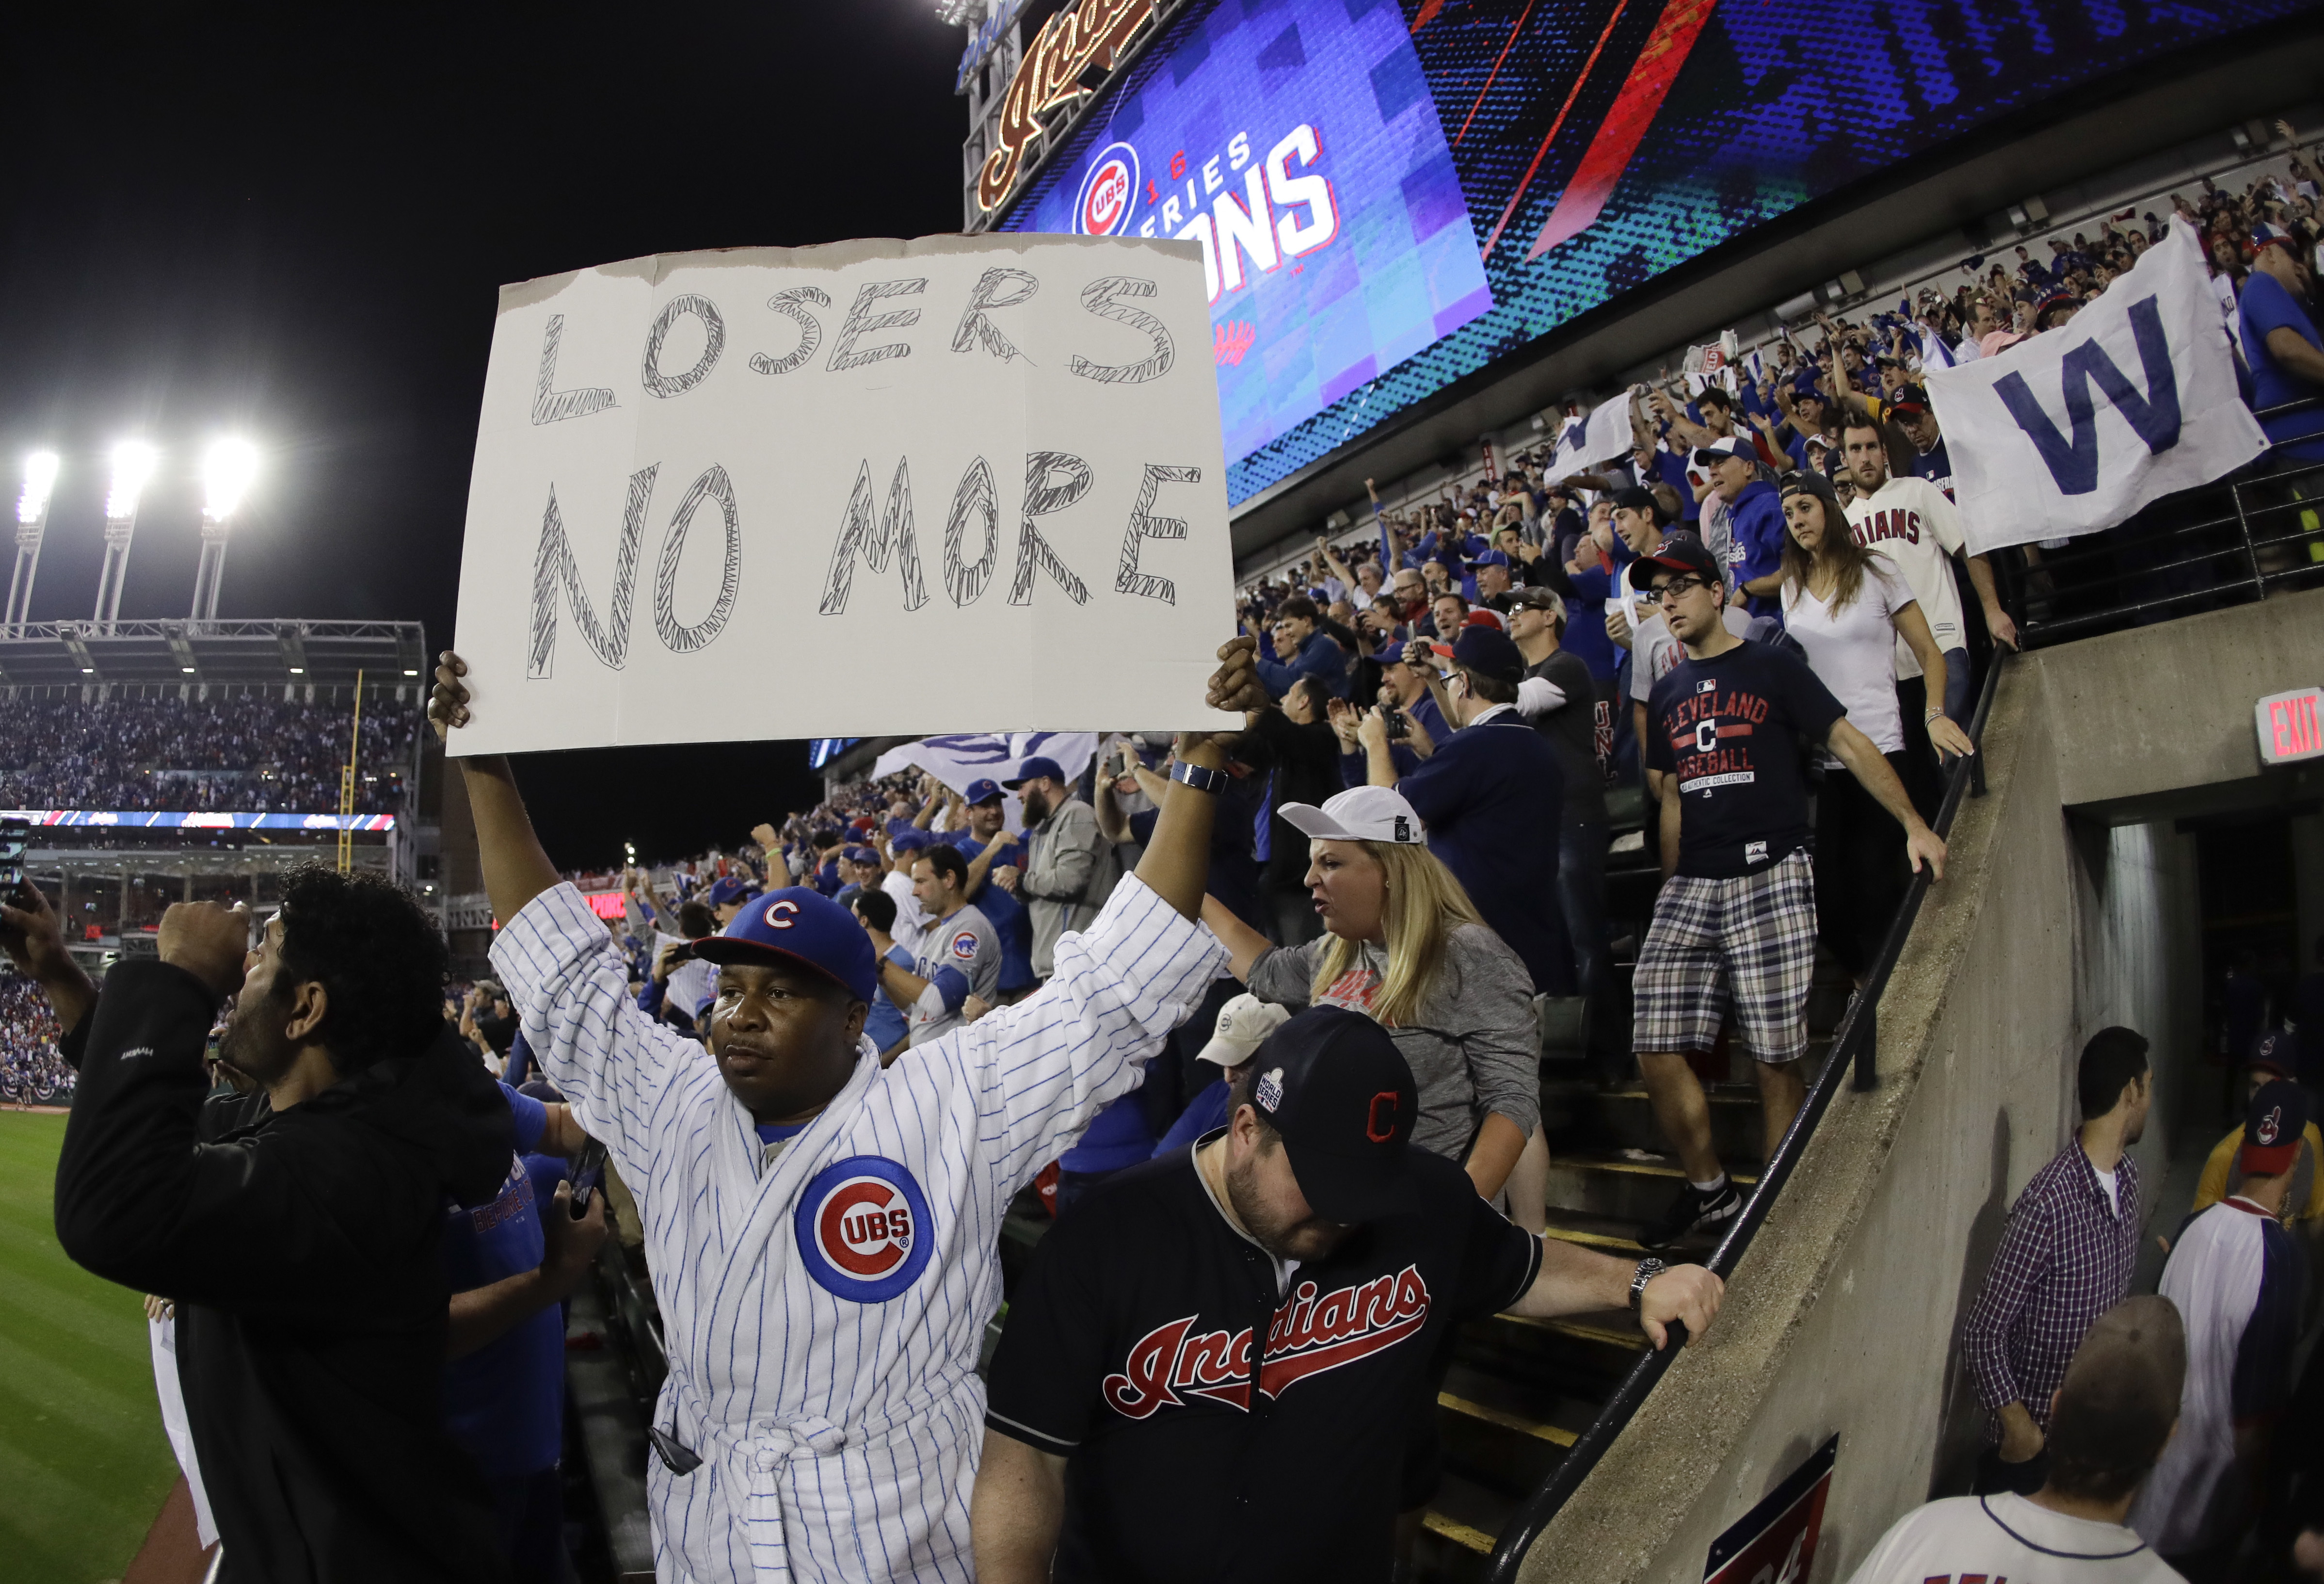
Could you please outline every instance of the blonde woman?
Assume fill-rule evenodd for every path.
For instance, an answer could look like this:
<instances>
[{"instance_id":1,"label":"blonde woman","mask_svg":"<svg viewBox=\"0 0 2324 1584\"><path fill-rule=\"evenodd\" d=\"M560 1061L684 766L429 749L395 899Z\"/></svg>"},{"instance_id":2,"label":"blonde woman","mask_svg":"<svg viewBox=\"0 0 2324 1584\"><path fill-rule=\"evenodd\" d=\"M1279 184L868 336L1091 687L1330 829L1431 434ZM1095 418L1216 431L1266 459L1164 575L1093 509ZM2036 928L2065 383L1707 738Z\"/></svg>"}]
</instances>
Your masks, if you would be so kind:
<instances>
[{"instance_id":1,"label":"blonde woman","mask_svg":"<svg viewBox=\"0 0 2324 1584\"><path fill-rule=\"evenodd\" d=\"M1539 1059L1530 975L1517 954L1485 924L1457 879L1427 850L1422 821L1393 789L1366 786L1344 791L1320 806L1285 803L1278 815L1311 839L1307 888L1326 932L1303 947L1276 948L1213 898L1205 900L1204 919L1229 951L1232 972L1262 1001L1296 1008L1327 1004L1362 1012L1386 1027L1414 1073L1419 1113L1411 1142L1463 1164L1483 1197L1500 1195L1539 1120ZM1544 1208L1537 1191L1517 1208L1520 1223L1538 1231Z\"/></svg>"}]
</instances>

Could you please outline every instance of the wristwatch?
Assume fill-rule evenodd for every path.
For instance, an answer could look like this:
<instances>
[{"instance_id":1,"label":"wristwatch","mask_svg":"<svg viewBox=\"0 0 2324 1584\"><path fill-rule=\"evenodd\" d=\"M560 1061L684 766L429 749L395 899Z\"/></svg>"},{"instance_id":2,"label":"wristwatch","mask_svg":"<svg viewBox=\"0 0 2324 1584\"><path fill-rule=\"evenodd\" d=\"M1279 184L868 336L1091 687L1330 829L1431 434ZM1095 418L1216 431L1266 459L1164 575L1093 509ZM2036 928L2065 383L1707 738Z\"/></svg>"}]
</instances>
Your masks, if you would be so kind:
<instances>
[{"instance_id":1,"label":"wristwatch","mask_svg":"<svg viewBox=\"0 0 2324 1584\"><path fill-rule=\"evenodd\" d=\"M1181 759L1174 764L1169 773L1170 780L1188 786L1195 791L1210 794L1217 794L1224 789L1230 779L1226 772L1196 765Z\"/></svg>"},{"instance_id":2,"label":"wristwatch","mask_svg":"<svg viewBox=\"0 0 2324 1584\"><path fill-rule=\"evenodd\" d=\"M1668 1269L1666 1263L1659 1258L1648 1256L1638 1262L1629 1285L1629 1307L1635 1313L1641 1310L1644 1291L1649 1283Z\"/></svg>"}]
</instances>

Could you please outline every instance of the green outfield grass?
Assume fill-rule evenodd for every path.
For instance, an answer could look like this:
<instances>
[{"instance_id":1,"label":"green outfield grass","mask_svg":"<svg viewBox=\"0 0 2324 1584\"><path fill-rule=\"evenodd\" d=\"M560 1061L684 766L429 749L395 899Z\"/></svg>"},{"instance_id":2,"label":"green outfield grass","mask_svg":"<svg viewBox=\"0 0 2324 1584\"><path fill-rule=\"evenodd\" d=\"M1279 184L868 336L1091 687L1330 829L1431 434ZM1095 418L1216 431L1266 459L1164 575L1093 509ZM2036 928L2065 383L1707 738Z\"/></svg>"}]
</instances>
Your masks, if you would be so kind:
<instances>
[{"instance_id":1,"label":"green outfield grass","mask_svg":"<svg viewBox=\"0 0 2324 1584\"><path fill-rule=\"evenodd\" d=\"M7 1579L85 1584L120 1578L176 1477L175 1461L160 1422L140 1296L84 1272L66 1256L55 1239L51 1209L54 1170L67 1120L62 1116L0 1111L0 1560Z\"/></svg>"}]
</instances>

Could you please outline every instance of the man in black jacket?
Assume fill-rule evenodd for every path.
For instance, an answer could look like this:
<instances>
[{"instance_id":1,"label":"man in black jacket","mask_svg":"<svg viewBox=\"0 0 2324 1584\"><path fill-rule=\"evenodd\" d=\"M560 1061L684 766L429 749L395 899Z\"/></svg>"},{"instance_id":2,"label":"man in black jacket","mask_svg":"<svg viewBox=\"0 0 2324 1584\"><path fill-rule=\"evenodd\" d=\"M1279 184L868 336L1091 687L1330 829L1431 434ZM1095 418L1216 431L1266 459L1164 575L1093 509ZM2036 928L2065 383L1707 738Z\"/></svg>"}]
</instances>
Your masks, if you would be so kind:
<instances>
[{"instance_id":1,"label":"man in black jacket","mask_svg":"<svg viewBox=\"0 0 2324 1584\"><path fill-rule=\"evenodd\" d=\"M52 912L29 885L0 913L0 945L49 991L80 1077L58 1169L54 1208L60 1243L78 1264L112 1281L177 1301L179 1365L192 1437L224 1545L224 1579L310 1584L505 1579L480 1477L444 1429L441 1388L448 1294L438 1249L446 1201L488 1202L510 1167L512 1125L499 1089L441 1018L442 944L418 905L385 880L313 867L295 873L256 952L245 912L208 904L173 904L159 930L160 960L119 963L98 996L65 954ZM218 1006L235 998L220 1053L263 1088L246 1107L204 1119L203 1049Z\"/></svg>"}]
</instances>

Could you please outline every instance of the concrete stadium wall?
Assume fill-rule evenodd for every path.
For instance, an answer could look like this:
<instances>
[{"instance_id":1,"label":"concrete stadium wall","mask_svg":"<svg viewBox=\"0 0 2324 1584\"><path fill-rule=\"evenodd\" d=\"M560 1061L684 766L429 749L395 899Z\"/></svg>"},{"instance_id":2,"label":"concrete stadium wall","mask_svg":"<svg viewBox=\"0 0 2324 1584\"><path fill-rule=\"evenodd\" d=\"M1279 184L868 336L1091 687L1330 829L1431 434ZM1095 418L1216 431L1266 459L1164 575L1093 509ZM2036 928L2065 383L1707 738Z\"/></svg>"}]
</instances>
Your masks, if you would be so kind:
<instances>
[{"instance_id":1,"label":"concrete stadium wall","mask_svg":"<svg viewBox=\"0 0 2324 1584\"><path fill-rule=\"evenodd\" d=\"M1838 1096L1776 1209L1734 1277L1718 1327L1683 1359L1526 1557L1524 1578L1607 1584L1701 1579L1711 1543L1836 1430L1841 1444L1811 1584L1845 1579L1894 1518L1932 1496L1961 1490L1984 1431L1953 1347L2014 1197L2070 1135L2072 1061L2089 1033L2111 1022L2138 1027L2154 1041L2159 1096L2173 1096L2197 1042L2200 1012L2192 842L2159 819L2103 824L2068 809L2257 777L2251 705L2262 694L2324 681L2324 591L2046 650L2013 662L2000 685L1986 742L1988 795L1963 805L1946 881L1933 891L1879 1009L1881 1088ZM2144 1181L2159 1185L2175 1118L2163 1105L2138 1152Z\"/></svg>"}]
</instances>

